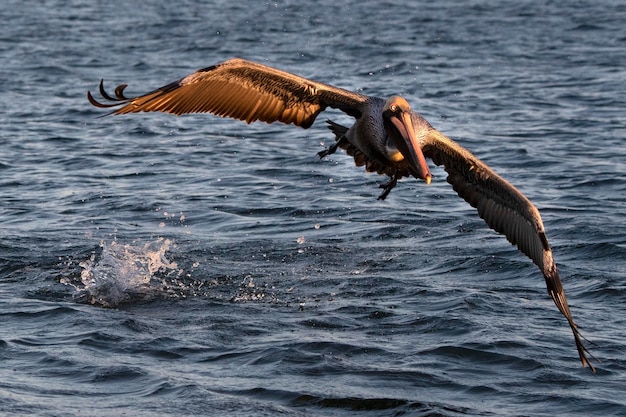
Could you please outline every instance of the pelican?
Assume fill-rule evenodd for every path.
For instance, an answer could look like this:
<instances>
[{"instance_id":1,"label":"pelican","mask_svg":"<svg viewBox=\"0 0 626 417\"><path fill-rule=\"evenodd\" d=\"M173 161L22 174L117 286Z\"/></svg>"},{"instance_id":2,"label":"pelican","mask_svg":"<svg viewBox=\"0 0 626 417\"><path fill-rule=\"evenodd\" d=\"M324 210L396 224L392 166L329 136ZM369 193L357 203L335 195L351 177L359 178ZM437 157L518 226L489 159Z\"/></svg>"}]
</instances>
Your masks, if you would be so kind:
<instances>
[{"instance_id":1,"label":"pelican","mask_svg":"<svg viewBox=\"0 0 626 417\"><path fill-rule=\"evenodd\" d=\"M447 180L459 196L477 209L479 215L489 227L502 234L537 265L544 276L548 292L558 309L566 318L573 333L578 353L583 367L588 366L596 372L586 355L592 356L584 345L578 328L573 319L538 209L522 193L467 150L431 126L427 120L412 110L406 99L396 95L386 99L364 95L308 79L261 64L236 58L200 70L146 94L129 98L123 93L128 84L118 85L113 96L107 93L101 79L99 89L104 102L98 102L89 91L86 96L92 105L103 108L115 108L110 114L121 114L143 112L165 112L177 115L206 112L251 123L258 120L268 123L279 122L309 128L320 113L329 107L339 109L357 121L349 128L327 120L329 127L335 135L335 143L317 155L324 157L333 153L340 147L353 157L357 166L365 166L366 171L388 176L388 181L380 186L384 190L378 199L385 199L401 178L411 176L430 184L432 176L425 158L430 158L437 165L442 165L448 175Z\"/></svg>"}]
</instances>

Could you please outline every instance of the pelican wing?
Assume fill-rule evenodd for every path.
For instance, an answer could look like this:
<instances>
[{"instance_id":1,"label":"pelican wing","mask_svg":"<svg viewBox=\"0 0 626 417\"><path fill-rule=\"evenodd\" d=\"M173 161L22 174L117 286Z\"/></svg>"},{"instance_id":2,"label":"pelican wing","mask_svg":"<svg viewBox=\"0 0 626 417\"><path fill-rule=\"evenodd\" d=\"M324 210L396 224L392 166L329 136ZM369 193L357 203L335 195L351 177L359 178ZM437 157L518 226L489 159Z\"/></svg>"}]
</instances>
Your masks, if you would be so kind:
<instances>
[{"instance_id":1,"label":"pelican wing","mask_svg":"<svg viewBox=\"0 0 626 417\"><path fill-rule=\"evenodd\" d=\"M448 174L447 180L461 197L478 210L479 215L489 227L502 234L523 253L535 263L543 273L549 294L559 310L567 319L573 332L578 352L583 366L588 366L595 371L586 356L587 350L583 344L581 335L572 317L556 264L553 259L552 251L548 242L540 214L536 207L523 194L468 151L436 130L431 128L423 144L423 152L438 165L443 165Z\"/></svg>"},{"instance_id":2,"label":"pelican wing","mask_svg":"<svg viewBox=\"0 0 626 417\"><path fill-rule=\"evenodd\" d=\"M120 107L112 113L116 114L143 112L166 112L178 115L205 112L246 121L248 123L258 120L270 123L277 121L309 128L319 113L328 107L337 108L356 118L360 117L362 107L367 100L367 96L307 79L257 63L235 58L216 65L199 70L183 78L144 95L129 98L124 95L125 83L115 89L115 98L105 92L101 81L100 90L102 97L111 103L100 103L88 92L88 100L97 107Z\"/></svg>"}]
</instances>

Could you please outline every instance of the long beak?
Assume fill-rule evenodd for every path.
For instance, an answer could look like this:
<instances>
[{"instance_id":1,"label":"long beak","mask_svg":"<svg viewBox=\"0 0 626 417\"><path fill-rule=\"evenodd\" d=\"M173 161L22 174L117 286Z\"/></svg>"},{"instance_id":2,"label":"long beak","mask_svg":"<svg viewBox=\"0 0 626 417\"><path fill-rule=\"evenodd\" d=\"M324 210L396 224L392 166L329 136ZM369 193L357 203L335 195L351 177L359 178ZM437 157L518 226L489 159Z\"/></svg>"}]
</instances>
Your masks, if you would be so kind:
<instances>
[{"instance_id":1,"label":"long beak","mask_svg":"<svg viewBox=\"0 0 626 417\"><path fill-rule=\"evenodd\" d=\"M406 112L401 112L399 116L392 116L389 119L400 135L400 138L395 138L396 135L391 135L394 140L395 144L407 161L409 165L414 172L413 173L417 178L424 179L428 185L431 181L431 174L422 151L415 134L410 113Z\"/></svg>"}]
</instances>

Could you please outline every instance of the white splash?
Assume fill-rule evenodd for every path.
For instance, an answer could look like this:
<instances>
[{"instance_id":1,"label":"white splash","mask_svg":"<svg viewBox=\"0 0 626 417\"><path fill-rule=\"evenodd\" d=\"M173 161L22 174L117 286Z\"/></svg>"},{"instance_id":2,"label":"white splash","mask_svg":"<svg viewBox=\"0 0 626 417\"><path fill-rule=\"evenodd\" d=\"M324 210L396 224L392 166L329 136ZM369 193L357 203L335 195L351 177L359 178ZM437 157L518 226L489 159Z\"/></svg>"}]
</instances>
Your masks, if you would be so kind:
<instances>
[{"instance_id":1,"label":"white splash","mask_svg":"<svg viewBox=\"0 0 626 417\"><path fill-rule=\"evenodd\" d=\"M163 279L158 277L170 274L182 274L176 263L168 260L166 254L172 244L170 240L161 238L157 240L145 243L137 242L122 244L114 241L109 244L105 242L100 243L101 251L98 255L94 253L88 260L80 262L81 271L80 282L65 280L65 284L74 286L88 303L111 307L139 298L148 298L163 290Z\"/></svg>"}]
</instances>

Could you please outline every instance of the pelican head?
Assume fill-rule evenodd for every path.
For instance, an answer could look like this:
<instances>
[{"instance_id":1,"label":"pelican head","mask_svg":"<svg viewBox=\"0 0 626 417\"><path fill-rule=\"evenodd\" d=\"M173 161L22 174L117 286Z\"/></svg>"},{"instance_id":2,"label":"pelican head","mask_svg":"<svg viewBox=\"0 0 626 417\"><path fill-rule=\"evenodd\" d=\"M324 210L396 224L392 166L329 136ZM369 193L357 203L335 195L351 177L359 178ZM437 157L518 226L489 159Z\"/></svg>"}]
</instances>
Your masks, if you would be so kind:
<instances>
[{"instance_id":1,"label":"pelican head","mask_svg":"<svg viewBox=\"0 0 626 417\"><path fill-rule=\"evenodd\" d=\"M432 177L419 143L415 135L415 130L412 120L412 111L408 102L403 97L397 96L392 96L387 100L383 109L383 118L389 123L388 134L391 139L393 144L400 152L409 165L414 176L418 178L423 179L429 184Z\"/></svg>"}]
</instances>

